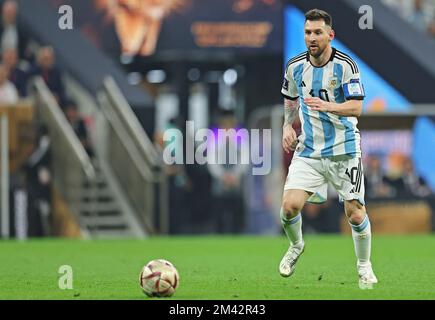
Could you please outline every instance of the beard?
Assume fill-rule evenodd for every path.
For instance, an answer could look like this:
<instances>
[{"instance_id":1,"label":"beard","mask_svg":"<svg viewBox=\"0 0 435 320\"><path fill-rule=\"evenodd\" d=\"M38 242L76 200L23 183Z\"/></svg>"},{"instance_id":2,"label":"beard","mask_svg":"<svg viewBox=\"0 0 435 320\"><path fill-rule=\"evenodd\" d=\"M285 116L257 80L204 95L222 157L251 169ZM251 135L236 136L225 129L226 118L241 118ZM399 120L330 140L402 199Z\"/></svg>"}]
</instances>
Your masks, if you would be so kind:
<instances>
[{"instance_id":1,"label":"beard","mask_svg":"<svg viewBox=\"0 0 435 320\"><path fill-rule=\"evenodd\" d=\"M316 58L320 57L323 53L325 51L326 47L322 48L319 46L318 46L314 48L310 47L308 47L309 51L309 54L315 58Z\"/></svg>"}]
</instances>

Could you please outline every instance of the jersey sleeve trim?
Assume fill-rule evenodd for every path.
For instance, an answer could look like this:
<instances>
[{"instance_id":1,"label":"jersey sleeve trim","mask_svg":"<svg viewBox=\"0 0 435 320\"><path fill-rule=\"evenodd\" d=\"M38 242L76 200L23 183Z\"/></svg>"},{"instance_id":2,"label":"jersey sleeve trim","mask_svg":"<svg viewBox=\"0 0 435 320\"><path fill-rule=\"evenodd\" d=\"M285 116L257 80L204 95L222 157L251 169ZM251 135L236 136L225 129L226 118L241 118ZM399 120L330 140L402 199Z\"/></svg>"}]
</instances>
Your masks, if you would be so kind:
<instances>
[{"instance_id":1,"label":"jersey sleeve trim","mask_svg":"<svg viewBox=\"0 0 435 320\"><path fill-rule=\"evenodd\" d=\"M364 100L364 96L358 96L358 97L356 96L354 97L347 97L346 100Z\"/></svg>"},{"instance_id":2,"label":"jersey sleeve trim","mask_svg":"<svg viewBox=\"0 0 435 320\"><path fill-rule=\"evenodd\" d=\"M281 93L284 98L294 101L298 99L299 97L300 96L295 97L291 97L283 93Z\"/></svg>"},{"instance_id":3,"label":"jersey sleeve trim","mask_svg":"<svg viewBox=\"0 0 435 320\"><path fill-rule=\"evenodd\" d=\"M286 74L288 71L290 66L295 63L306 59L307 57L307 51L300 54L289 60L286 66Z\"/></svg>"},{"instance_id":4,"label":"jersey sleeve trim","mask_svg":"<svg viewBox=\"0 0 435 320\"><path fill-rule=\"evenodd\" d=\"M353 74L356 74L360 72L356 63L351 57L344 53L340 51L336 50L336 54L335 56L337 59L345 62L348 63L351 68Z\"/></svg>"}]
</instances>

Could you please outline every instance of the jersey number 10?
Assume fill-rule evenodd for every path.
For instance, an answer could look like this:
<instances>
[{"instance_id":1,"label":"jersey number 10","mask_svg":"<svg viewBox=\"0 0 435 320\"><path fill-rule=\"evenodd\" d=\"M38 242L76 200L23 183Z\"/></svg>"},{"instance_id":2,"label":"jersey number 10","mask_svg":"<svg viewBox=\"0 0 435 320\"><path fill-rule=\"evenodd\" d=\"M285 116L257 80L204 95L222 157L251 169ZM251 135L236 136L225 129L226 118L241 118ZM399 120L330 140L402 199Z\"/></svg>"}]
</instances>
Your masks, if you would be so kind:
<instances>
[{"instance_id":1,"label":"jersey number 10","mask_svg":"<svg viewBox=\"0 0 435 320\"><path fill-rule=\"evenodd\" d=\"M329 102L330 102L329 96L327 90L325 89L320 89L317 96L314 94L314 90L312 88L311 91L309 93L312 97L318 97L323 100Z\"/></svg>"}]
</instances>

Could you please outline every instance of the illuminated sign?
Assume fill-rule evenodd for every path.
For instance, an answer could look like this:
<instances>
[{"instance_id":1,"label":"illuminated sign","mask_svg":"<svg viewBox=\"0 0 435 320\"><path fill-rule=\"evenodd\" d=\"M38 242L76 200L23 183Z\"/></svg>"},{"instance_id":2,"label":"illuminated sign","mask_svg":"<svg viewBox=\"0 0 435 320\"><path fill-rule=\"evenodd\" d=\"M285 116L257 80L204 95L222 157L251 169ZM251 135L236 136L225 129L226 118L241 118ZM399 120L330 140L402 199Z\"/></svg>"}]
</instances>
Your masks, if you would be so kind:
<instances>
[{"instance_id":1,"label":"illuminated sign","mask_svg":"<svg viewBox=\"0 0 435 320\"><path fill-rule=\"evenodd\" d=\"M244 52L265 52L278 54L282 53L282 5L280 0L124 0L50 0L54 7L64 4L72 5L74 12L74 21L85 35L97 46L114 54L123 54L131 56L150 56L161 53L185 52L190 53L197 50L213 52L219 51Z\"/></svg>"},{"instance_id":2,"label":"illuminated sign","mask_svg":"<svg viewBox=\"0 0 435 320\"><path fill-rule=\"evenodd\" d=\"M272 24L268 22L237 23L233 22L221 22L217 23L203 22L195 22L192 26L192 32L197 46L205 48L210 47L235 47L258 48L264 47L273 28Z\"/></svg>"}]
</instances>

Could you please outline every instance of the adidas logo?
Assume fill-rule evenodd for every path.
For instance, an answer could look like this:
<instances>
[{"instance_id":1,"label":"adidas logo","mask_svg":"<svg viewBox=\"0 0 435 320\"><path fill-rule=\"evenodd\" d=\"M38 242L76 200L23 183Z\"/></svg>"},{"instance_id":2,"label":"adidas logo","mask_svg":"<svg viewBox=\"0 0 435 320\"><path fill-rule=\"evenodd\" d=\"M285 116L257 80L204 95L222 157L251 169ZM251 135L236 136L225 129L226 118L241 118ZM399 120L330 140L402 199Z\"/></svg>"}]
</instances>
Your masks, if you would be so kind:
<instances>
[{"instance_id":1,"label":"adidas logo","mask_svg":"<svg viewBox=\"0 0 435 320\"><path fill-rule=\"evenodd\" d=\"M361 240L369 238L370 235L367 233L362 233L364 234L359 234L358 233L357 238Z\"/></svg>"},{"instance_id":2,"label":"adidas logo","mask_svg":"<svg viewBox=\"0 0 435 320\"><path fill-rule=\"evenodd\" d=\"M306 85L304 81L303 80L300 86L301 87L306 87Z\"/></svg>"}]
</instances>

